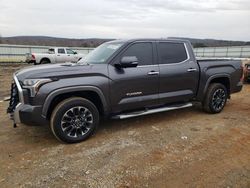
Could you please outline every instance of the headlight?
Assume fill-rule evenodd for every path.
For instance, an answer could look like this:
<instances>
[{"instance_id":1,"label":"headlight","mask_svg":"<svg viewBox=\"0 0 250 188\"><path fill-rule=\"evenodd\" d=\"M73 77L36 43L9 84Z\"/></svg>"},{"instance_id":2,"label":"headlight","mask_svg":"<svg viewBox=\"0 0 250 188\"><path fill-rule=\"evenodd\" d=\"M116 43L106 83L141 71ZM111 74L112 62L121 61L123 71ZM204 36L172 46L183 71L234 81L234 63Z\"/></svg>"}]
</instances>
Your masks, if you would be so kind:
<instances>
[{"instance_id":1,"label":"headlight","mask_svg":"<svg viewBox=\"0 0 250 188\"><path fill-rule=\"evenodd\" d=\"M35 96L41 86L45 84L45 83L52 82L52 80L50 79L27 79L23 81L23 88L26 88L30 90L30 96L33 97Z\"/></svg>"}]
</instances>

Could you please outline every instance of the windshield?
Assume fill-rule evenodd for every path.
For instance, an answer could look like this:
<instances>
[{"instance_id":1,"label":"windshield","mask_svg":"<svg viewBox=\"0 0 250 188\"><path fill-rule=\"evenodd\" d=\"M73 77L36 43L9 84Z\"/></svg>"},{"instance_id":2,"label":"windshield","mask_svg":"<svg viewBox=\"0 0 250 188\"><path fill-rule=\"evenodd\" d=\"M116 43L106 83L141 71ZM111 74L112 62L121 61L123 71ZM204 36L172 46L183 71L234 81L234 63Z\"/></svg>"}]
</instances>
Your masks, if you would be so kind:
<instances>
[{"instance_id":1,"label":"windshield","mask_svg":"<svg viewBox=\"0 0 250 188\"><path fill-rule=\"evenodd\" d=\"M101 45L92 51L85 57L78 62L79 63L97 64L102 64L106 63L107 59L116 51L121 47L123 43L117 42L115 43L105 43Z\"/></svg>"}]
</instances>

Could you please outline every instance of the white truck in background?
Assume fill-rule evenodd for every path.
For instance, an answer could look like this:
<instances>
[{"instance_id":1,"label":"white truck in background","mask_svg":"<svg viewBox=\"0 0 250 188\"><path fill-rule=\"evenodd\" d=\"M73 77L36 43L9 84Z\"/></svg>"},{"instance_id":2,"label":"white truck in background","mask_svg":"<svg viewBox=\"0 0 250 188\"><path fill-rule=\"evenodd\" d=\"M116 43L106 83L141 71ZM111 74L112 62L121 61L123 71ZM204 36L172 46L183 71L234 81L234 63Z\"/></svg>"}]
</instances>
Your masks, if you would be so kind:
<instances>
[{"instance_id":1,"label":"white truck in background","mask_svg":"<svg viewBox=\"0 0 250 188\"><path fill-rule=\"evenodd\" d=\"M56 47L58 48L49 48L47 53L35 53L27 54L26 57L26 62L28 63L32 63L35 65L41 64L58 63L72 62L74 63L78 61L84 57L86 55L82 54L79 54L76 52L68 48L60 47Z\"/></svg>"}]
</instances>

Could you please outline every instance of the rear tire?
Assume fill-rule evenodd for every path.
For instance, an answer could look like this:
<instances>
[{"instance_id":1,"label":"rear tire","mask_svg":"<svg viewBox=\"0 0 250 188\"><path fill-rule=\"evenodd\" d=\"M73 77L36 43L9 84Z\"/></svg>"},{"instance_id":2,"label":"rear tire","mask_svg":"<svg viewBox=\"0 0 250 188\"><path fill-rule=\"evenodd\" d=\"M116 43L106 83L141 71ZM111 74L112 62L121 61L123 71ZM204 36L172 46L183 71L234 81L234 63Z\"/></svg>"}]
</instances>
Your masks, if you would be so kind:
<instances>
[{"instance_id":1,"label":"rear tire","mask_svg":"<svg viewBox=\"0 0 250 188\"><path fill-rule=\"evenodd\" d=\"M212 113L212 114L219 113L221 112L226 104L228 96L228 93L226 88L223 84L217 83L213 83L209 85L205 98L204 102L203 103L203 108L205 112Z\"/></svg>"},{"instance_id":2,"label":"rear tire","mask_svg":"<svg viewBox=\"0 0 250 188\"><path fill-rule=\"evenodd\" d=\"M52 113L50 124L51 129L55 137L59 140L68 143L75 143L83 141L90 137L94 133L98 126L99 122L99 113L95 105L90 101L86 99L79 97L72 97L61 102L56 106Z\"/></svg>"},{"instance_id":3,"label":"rear tire","mask_svg":"<svg viewBox=\"0 0 250 188\"><path fill-rule=\"evenodd\" d=\"M50 61L46 59L42 59L44 60L41 60L40 64L49 64L50 62Z\"/></svg>"}]
</instances>

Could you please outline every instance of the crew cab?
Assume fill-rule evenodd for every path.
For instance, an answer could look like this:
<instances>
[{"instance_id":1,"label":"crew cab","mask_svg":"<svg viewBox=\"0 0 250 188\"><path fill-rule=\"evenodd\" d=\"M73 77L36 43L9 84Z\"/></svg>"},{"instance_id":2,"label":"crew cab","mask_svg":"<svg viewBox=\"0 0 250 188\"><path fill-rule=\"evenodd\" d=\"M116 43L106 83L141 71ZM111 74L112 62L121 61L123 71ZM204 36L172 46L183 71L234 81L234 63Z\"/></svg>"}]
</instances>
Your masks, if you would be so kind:
<instances>
[{"instance_id":1,"label":"crew cab","mask_svg":"<svg viewBox=\"0 0 250 188\"><path fill-rule=\"evenodd\" d=\"M229 99L231 94L241 91L243 84L243 70L241 61L235 60L197 60L194 55L190 42L183 40L153 39L135 39L131 40L117 40L105 43L99 46L76 64L71 63L48 65L42 65L38 67L27 68L17 71L14 75L14 81L11 87L11 97L9 106L7 111L11 116L14 121L14 125L19 123L28 124L37 124L50 125L52 131L56 138L62 141L70 143L79 142L84 140L94 133L98 126L101 117L121 119L128 118L160 112L190 107L196 102L201 103L204 111L213 114L221 112Z\"/></svg>"},{"instance_id":2,"label":"crew cab","mask_svg":"<svg viewBox=\"0 0 250 188\"><path fill-rule=\"evenodd\" d=\"M47 53L30 53L26 54L26 61L27 63L31 63L35 65L40 64L59 63L72 62L74 63L78 61L84 57L86 55L80 54L68 48L60 47L58 48L49 48Z\"/></svg>"}]
</instances>

